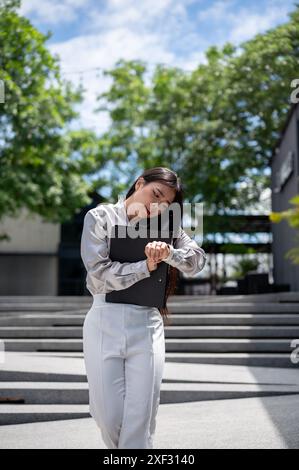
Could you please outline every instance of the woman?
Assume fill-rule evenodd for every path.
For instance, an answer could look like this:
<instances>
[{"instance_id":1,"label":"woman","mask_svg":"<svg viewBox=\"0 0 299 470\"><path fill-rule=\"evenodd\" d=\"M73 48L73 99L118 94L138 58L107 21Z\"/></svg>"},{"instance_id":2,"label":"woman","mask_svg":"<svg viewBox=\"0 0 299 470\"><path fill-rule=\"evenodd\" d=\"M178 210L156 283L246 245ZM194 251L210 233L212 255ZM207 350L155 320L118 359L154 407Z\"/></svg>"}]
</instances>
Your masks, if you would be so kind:
<instances>
[{"instance_id":1,"label":"woman","mask_svg":"<svg viewBox=\"0 0 299 470\"><path fill-rule=\"evenodd\" d=\"M112 262L109 256L110 239L108 225L121 224L129 225L143 218L161 214L160 208L176 202L183 208L183 193L179 178L176 173L166 167L155 167L144 171L127 192L125 199L120 199L116 204L101 204L90 210L85 215L81 241L81 256L87 272L86 285L93 297L93 303L85 318L83 326L83 352L89 388L89 403L90 413L101 431L102 439L108 448L153 448L153 441L156 425L156 417L160 400L160 391L165 361L165 342L163 317L167 316L168 310L132 304L110 303L105 301L105 294L114 290L124 289L149 276L162 260L170 265L168 274L166 298L176 290L177 269L192 276L202 270L206 261L206 255L203 249L180 228L172 244L154 241L146 245L145 250L146 259L131 263Z\"/></svg>"}]
</instances>

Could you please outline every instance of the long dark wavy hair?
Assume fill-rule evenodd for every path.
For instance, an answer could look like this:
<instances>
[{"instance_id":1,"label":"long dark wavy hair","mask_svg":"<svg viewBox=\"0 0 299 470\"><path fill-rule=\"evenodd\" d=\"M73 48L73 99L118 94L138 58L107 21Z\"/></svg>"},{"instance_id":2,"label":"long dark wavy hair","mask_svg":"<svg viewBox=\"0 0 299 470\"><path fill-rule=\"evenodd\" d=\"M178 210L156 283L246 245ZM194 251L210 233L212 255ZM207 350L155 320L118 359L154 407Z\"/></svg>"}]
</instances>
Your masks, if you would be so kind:
<instances>
[{"instance_id":1,"label":"long dark wavy hair","mask_svg":"<svg viewBox=\"0 0 299 470\"><path fill-rule=\"evenodd\" d=\"M143 177L145 181L145 185L151 182L157 181L176 190L175 198L172 200L180 205L181 222L183 217L183 188L179 177L175 172L166 167L153 167L155 168L146 169L134 182L126 194L125 199L131 196L135 191L135 184L140 177ZM179 273L177 268L169 265L166 284L166 302L168 297L176 292ZM165 303L165 307L158 308L165 323L169 325L171 323L169 319L169 311ZM177 240L174 236L172 243L174 247ZM159 213L159 219L161 216Z\"/></svg>"}]
</instances>

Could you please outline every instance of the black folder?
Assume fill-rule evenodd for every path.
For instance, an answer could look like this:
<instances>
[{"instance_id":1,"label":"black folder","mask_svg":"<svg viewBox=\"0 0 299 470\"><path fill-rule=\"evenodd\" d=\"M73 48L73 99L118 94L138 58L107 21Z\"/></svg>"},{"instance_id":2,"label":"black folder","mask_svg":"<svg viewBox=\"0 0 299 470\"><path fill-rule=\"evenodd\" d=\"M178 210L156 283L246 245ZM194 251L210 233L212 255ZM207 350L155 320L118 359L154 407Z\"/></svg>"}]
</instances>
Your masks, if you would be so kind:
<instances>
[{"instance_id":1,"label":"black folder","mask_svg":"<svg viewBox=\"0 0 299 470\"><path fill-rule=\"evenodd\" d=\"M147 243L160 240L172 245L173 235L173 231L158 231L154 234L137 223L138 227L131 225L115 225L112 229L112 234L110 242L110 258L112 261L127 262L135 262L143 260L147 258L144 251ZM157 269L150 272L150 276L139 281L127 288L119 290L113 290L105 295L106 302L126 303L159 308L166 306L166 286L167 276L170 265L162 261L157 264Z\"/></svg>"}]
</instances>

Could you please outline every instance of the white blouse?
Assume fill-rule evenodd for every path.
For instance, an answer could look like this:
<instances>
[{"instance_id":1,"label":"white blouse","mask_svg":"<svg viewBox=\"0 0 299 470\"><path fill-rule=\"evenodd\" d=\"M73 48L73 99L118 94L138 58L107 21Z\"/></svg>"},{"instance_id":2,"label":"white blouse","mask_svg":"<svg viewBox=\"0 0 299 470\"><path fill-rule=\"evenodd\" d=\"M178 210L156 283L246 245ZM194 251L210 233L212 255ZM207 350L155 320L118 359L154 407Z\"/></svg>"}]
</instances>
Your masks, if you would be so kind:
<instances>
[{"instance_id":1,"label":"white blouse","mask_svg":"<svg viewBox=\"0 0 299 470\"><path fill-rule=\"evenodd\" d=\"M110 228L117 224L126 225L131 225L131 221L128 218L123 196L116 204L108 203L100 204L86 213L82 232L80 249L81 257L87 272L86 283L86 287L92 295L100 293L107 293L113 290L119 290L127 288L142 279L151 276L147 266L146 259L136 262L123 262L113 261L109 258L110 246ZM204 250L179 227L179 231L178 238L174 246L170 245L170 254L163 261L175 267L184 273L190 276L194 275L199 272L204 268L206 262L207 256Z\"/></svg>"}]
</instances>

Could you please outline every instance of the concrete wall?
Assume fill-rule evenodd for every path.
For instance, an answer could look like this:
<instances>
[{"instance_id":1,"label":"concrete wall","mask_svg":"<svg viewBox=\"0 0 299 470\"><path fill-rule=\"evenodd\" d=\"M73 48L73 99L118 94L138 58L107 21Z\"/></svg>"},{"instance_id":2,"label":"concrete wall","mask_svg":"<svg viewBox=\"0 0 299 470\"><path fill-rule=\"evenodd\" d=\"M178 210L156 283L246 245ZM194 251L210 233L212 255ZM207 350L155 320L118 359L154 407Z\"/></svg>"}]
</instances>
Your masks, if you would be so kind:
<instances>
[{"instance_id":1,"label":"concrete wall","mask_svg":"<svg viewBox=\"0 0 299 470\"><path fill-rule=\"evenodd\" d=\"M298 104L292 115L284 134L281 142L272 159L272 176L271 180L272 198L272 211L282 211L295 206L288 202L294 196L299 194L299 154L298 150L299 140L299 107ZM289 283L292 290L299 291L299 265L294 265L291 261L284 258L285 253L290 249L294 247L299 247L299 240L294 237L298 232L289 226L286 220L279 223L272 223L273 243L274 283ZM294 152L294 168L293 172L282 188L278 191L278 185L277 172L281 171L282 165L286 160L289 152Z\"/></svg>"},{"instance_id":2,"label":"concrete wall","mask_svg":"<svg viewBox=\"0 0 299 470\"><path fill-rule=\"evenodd\" d=\"M58 259L57 255L60 236L60 224L55 224L44 221L40 216L28 213L27 209L23 209L17 218L7 217L3 218L0 222L0 234L6 233L10 237L10 241L0 241L0 295L57 295L58 289Z\"/></svg>"}]
</instances>

